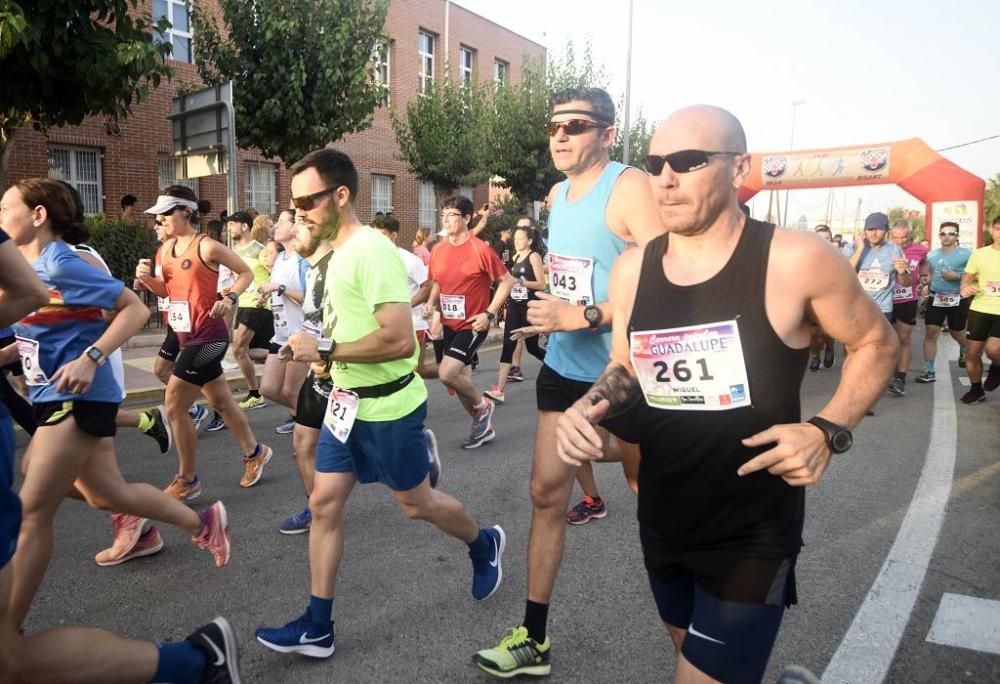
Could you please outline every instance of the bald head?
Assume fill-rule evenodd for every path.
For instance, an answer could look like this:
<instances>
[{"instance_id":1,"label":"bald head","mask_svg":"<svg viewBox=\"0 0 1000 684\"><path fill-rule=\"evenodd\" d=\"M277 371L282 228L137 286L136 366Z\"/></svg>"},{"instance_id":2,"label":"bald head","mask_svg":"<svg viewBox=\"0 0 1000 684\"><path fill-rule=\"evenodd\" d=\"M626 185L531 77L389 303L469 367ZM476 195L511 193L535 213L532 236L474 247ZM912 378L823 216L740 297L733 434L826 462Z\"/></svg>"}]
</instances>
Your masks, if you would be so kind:
<instances>
[{"instance_id":1,"label":"bald head","mask_svg":"<svg viewBox=\"0 0 1000 684\"><path fill-rule=\"evenodd\" d=\"M728 111L719 107L708 105L694 105L676 111L659 125L651 141L651 152L655 149L656 153L663 154L686 149L697 149L709 151L723 151L745 153L747 149L745 133L738 119Z\"/></svg>"}]
</instances>

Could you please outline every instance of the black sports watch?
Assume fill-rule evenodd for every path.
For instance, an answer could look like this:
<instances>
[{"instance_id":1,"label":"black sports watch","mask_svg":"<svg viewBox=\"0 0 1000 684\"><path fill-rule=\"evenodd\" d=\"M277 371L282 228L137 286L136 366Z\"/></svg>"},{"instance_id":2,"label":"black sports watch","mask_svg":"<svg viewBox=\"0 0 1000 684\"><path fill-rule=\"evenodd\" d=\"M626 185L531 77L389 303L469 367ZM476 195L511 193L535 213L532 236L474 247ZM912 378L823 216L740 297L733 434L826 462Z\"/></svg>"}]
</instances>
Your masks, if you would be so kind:
<instances>
[{"instance_id":1,"label":"black sports watch","mask_svg":"<svg viewBox=\"0 0 1000 684\"><path fill-rule=\"evenodd\" d=\"M589 327L592 331L597 331L600 326L603 319L603 315L600 308L595 305L589 305L584 308L583 314Z\"/></svg>"},{"instance_id":2,"label":"black sports watch","mask_svg":"<svg viewBox=\"0 0 1000 684\"><path fill-rule=\"evenodd\" d=\"M849 430L833 422L818 416L816 416L806 421L823 431L827 444L831 451L836 454L840 454L845 452L850 449L853 444L853 435Z\"/></svg>"},{"instance_id":3,"label":"black sports watch","mask_svg":"<svg viewBox=\"0 0 1000 684\"><path fill-rule=\"evenodd\" d=\"M226 294L226 296L233 304L237 304L240 296L233 292L230 292Z\"/></svg>"},{"instance_id":4,"label":"black sports watch","mask_svg":"<svg viewBox=\"0 0 1000 684\"><path fill-rule=\"evenodd\" d=\"M328 362L330 357L337 345L336 341L331 338L320 338L318 344L318 352L323 361Z\"/></svg>"},{"instance_id":5,"label":"black sports watch","mask_svg":"<svg viewBox=\"0 0 1000 684\"><path fill-rule=\"evenodd\" d=\"M493 313L487 309L485 313L488 319L491 324L495 324L497 322L497 318L496 314Z\"/></svg>"},{"instance_id":6,"label":"black sports watch","mask_svg":"<svg viewBox=\"0 0 1000 684\"><path fill-rule=\"evenodd\" d=\"M281 286L280 284L277 290L277 294L280 296L283 296L286 290L286 286L282 284Z\"/></svg>"}]
</instances>

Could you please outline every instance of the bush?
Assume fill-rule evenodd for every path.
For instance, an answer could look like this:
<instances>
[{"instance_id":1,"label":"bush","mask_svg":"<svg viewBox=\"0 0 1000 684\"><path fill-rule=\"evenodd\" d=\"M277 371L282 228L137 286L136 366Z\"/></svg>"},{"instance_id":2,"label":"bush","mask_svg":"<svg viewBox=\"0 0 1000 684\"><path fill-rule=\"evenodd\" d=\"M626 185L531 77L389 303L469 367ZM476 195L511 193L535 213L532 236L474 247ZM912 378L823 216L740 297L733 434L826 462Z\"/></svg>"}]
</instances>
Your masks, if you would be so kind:
<instances>
[{"instance_id":1,"label":"bush","mask_svg":"<svg viewBox=\"0 0 1000 684\"><path fill-rule=\"evenodd\" d=\"M129 223L121 219L110 219L101 213L87 217L86 224L91 234L87 243L98 251L104 259L114 277L129 285L133 282L137 262L143 258L151 258L155 253L157 246L154 232L135 223Z\"/></svg>"}]
</instances>

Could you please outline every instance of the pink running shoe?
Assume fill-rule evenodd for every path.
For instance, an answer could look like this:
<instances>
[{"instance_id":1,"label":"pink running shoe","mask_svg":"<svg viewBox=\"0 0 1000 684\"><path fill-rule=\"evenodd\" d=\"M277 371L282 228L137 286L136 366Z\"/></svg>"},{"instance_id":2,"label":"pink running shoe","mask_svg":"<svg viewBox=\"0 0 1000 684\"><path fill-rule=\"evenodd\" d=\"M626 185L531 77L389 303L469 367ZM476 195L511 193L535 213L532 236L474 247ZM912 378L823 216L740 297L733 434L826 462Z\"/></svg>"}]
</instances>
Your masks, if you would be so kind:
<instances>
[{"instance_id":1,"label":"pink running shoe","mask_svg":"<svg viewBox=\"0 0 1000 684\"><path fill-rule=\"evenodd\" d=\"M159 549L136 555L135 550L143 534L143 529L148 520L131 514L113 513L111 517L113 528L113 542L112 546L99 552L95 557L95 562L100 566L105 567L118 565L141 555L148 555L156 553ZM162 540L160 546L162 549Z\"/></svg>"},{"instance_id":2,"label":"pink running shoe","mask_svg":"<svg viewBox=\"0 0 1000 684\"><path fill-rule=\"evenodd\" d=\"M221 501L201 511L199 515L203 524L202 532L191 540L200 548L210 550L214 557L216 566L220 568L228 564L230 557L230 543L226 510Z\"/></svg>"}]
</instances>

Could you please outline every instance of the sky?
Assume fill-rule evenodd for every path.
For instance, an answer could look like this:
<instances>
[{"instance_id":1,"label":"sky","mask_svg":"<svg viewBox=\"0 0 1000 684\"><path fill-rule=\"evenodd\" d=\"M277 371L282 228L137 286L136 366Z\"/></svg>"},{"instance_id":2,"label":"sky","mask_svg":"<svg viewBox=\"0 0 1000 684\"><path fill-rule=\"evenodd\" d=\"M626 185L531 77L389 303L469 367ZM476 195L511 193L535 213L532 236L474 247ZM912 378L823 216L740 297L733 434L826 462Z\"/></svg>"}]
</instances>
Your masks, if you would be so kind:
<instances>
[{"instance_id":1,"label":"sky","mask_svg":"<svg viewBox=\"0 0 1000 684\"><path fill-rule=\"evenodd\" d=\"M1000 22L1000 0L844 0L834 3L811 0L769 0L765 2L650 0L634 0L631 110L641 107L648 120L659 120L680 107L696 103L716 104L732 111L743 123L751 151L787 151L790 144L794 101L804 101L795 108L794 149L873 144L918 137L937 149L1000 134L1000 51L995 35ZM628 35L628 0L575 0L571 2L528 0L456 0L458 4L546 46L551 54L560 55L568 39L580 47L589 39L596 57L611 77L610 89L615 100L625 89ZM861 199L861 216L895 206L923 209L922 203L893 184L834 190L832 219L852 225ZM1000 174L1000 137L941 154L984 179ZM828 190L791 191L788 213L793 223L804 214L811 224L820 222L826 213ZM755 217L766 215L767 195L759 194L753 207Z\"/></svg>"}]
</instances>

